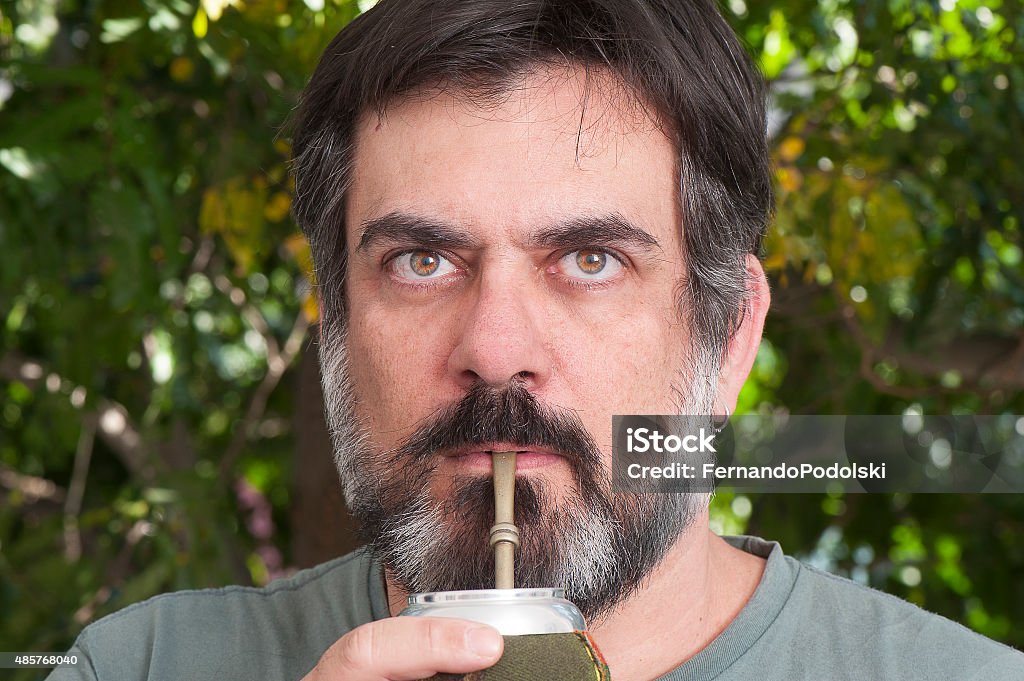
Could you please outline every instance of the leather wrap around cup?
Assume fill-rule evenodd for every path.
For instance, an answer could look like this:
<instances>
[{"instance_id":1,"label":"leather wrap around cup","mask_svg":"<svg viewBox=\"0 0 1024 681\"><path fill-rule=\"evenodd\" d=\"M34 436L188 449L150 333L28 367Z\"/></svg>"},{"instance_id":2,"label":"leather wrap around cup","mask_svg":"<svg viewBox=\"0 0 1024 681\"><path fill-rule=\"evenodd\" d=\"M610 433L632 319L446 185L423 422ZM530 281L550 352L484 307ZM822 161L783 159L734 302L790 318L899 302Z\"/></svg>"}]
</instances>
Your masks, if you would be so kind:
<instances>
[{"instance_id":1,"label":"leather wrap around cup","mask_svg":"<svg viewBox=\"0 0 1024 681\"><path fill-rule=\"evenodd\" d=\"M504 636L504 653L498 662L490 668L465 674L440 674L430 677L429 681L548 681L556 679L560 681L610 681L610 675L607 665L588 634L582 630L568 633Z\"/></svg>"}]
</instances>

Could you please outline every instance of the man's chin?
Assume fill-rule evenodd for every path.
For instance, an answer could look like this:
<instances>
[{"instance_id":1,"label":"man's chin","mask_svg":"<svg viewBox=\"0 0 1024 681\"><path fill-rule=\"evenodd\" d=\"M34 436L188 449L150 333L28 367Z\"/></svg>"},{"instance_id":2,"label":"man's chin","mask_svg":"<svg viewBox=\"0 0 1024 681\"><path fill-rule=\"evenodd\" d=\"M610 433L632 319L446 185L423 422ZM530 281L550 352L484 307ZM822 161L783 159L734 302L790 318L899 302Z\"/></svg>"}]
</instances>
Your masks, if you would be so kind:
<instances>
[{"instance_id":1,"label":"man's chin","mask_svg":"<svg viewBox=\"0 0 1024 681\"><path fill-rule=\"evenodd\" d=\"M489 540L490 529L494 522L493 484L491 478L477 475L456 476L442 499L431 500L420 497L408 512L392 516L378 527L381 531L374 543L402 586L413 591L428 591L494 588L494 559ZM521 586L552 586L562 548L556 539L563 531L565 507L559 508L558 502L547 494L547 485L540 484L529 475L516 480L517 505L516 522L520 529L521 542L516 561Z\"/></svg>"},{"instance_id":2,"label":"man's chin","mask_svg":"<svg viewBox=\"0 0 1024 681\"><path fill-rule=\"evenodd\" d=\"M577 484L565 482L565 499L552 494L542 474L527 474L516 478L516 521L520 528L521 545L516 558L516 586L562 588L589 620L608 611L629 594L655 566L692 519L692 513L675 505L655 504L661 497L619 507L597 489L583 497ZM449 486L440 502L426 488L406 495L404 504L388 509L378 507L361 519L366 537L399 586L409 593L494 588L494 560L488 537L494 514L493 483L488 476L464 475L449 479Z\"/></svg>"}]
</instances>

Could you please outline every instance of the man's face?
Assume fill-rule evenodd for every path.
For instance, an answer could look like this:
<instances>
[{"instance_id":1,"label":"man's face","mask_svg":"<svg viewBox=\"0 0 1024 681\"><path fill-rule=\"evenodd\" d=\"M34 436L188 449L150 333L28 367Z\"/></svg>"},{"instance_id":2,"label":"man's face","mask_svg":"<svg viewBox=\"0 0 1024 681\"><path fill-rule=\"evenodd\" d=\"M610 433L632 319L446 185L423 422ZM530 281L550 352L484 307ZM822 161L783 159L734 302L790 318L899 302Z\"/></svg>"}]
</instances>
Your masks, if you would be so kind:
<instances>
[{"instance_id":1,"label":"man's face","mask_svg":"<svg viewBox=\"0 0 1024 681\"><path fill-rule=\"evenodd\" d=\"M599 525L636 524L636 533L653 523L679 534L687 509L666 499L618 500L609 493L612 414L659 414L712 408L706 390L697 396L686 377L689 341L678 307L683 272L675 147L620 88L594 74L586 97L583 72L544 72L528 77L501 102L481 109L459 93L430 94L392 105L383 120L368 114L358 131L352 185L346 197L347 276L345 282L348 313L344 336L326 333L322 350L332 429L360 442L339 453L354 511L387 516L361 519L394 541L425 542L443 535L451 545L442 549L486 572L488 516L487 493L491 450L519 449L517 472L525 517L539 524L533 539L524 538L520 573L551 580L568 579L555 559L533 556L539 567L531 572L531 554L558 553L565 562L568 548L556 543L586 543ZM399 582L409 589L478 588L489 584L460 583L460 576L427 578L398 574ZM400 573L429 572L429 557L422 555L389 568ZM350 388L351 405L331 404L331 392ZM557 432L551 437L516 421L516 415ZM660 511L676 517L676 523L650 518ZM629 550L608 540L602 550ZM603 494L600 508L582 509ZM404 559L385 549L393 564Z\"/></svg>"}]
</instances>

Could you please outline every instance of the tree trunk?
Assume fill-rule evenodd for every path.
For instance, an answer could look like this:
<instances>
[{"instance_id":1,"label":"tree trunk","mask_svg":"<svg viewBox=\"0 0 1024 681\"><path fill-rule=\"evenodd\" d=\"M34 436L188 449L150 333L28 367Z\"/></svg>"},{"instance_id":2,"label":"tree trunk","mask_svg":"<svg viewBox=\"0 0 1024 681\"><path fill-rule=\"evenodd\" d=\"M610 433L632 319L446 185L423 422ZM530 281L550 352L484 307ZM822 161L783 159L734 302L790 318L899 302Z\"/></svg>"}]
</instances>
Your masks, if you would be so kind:
<instances>
[{"instance_id":1,"label":"tree trunk","mask_svg":"<svg viewBox=\"0 0 1024 681\"><path fill-rule=\"evenodd\" d=\"M293 471L293 489L290 519L292 530L292 565L303 568L312 566L349 552L360 545L355 533L355 525L344 503L339 480L333 461L332 448L325 422L319 367L315 345L316 333L310 335L302 354L298 374L298 399L294 418L296 439L295 465Z\"/></svg>"}]
</instances>

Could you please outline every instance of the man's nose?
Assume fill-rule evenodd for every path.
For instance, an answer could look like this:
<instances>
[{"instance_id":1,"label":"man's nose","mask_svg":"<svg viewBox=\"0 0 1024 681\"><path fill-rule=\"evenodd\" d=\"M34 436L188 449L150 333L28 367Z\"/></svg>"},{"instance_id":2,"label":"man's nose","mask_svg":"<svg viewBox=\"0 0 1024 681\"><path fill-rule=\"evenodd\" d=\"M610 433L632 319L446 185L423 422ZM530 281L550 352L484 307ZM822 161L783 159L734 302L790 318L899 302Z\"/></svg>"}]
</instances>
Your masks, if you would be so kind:
<instances>
[{"instance_id":1,"label":"man's nose","mask_svg":"<svg viewBox=\"0 0 1024 681\"><path fill-rule=\"evenodd\" d=\"M544 343L541 304L532 294L529 284L503 279L480 282L463 316L454 348L449 358L449 369L462 387L468 388L481 381L493 387L501 387L514 380L522 381L528 389L535 389L546 381L550 370L550 359Z\"/></svg>"}]
</instances>

